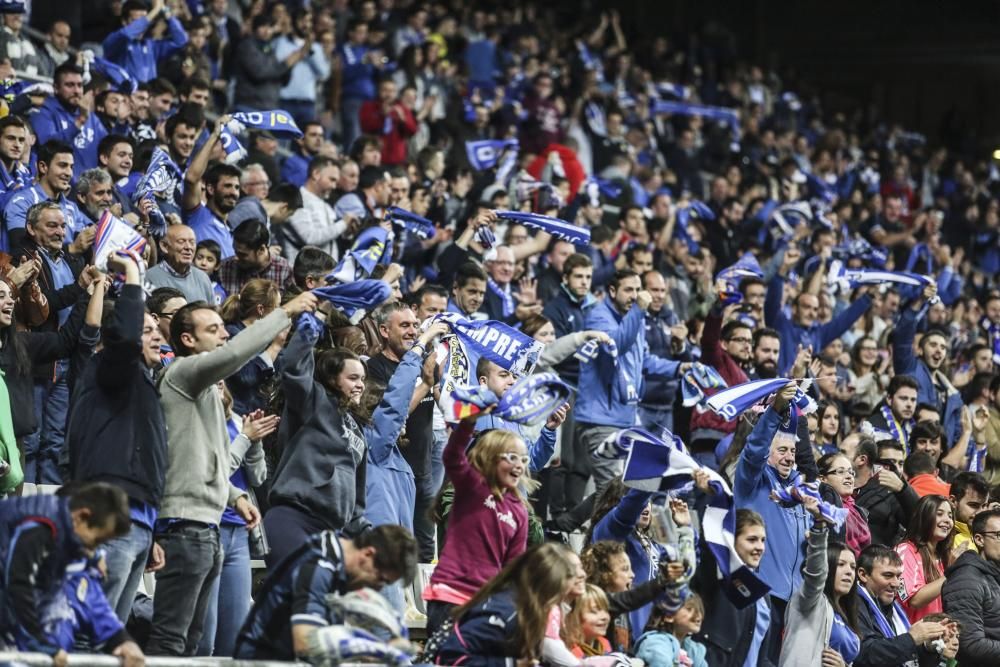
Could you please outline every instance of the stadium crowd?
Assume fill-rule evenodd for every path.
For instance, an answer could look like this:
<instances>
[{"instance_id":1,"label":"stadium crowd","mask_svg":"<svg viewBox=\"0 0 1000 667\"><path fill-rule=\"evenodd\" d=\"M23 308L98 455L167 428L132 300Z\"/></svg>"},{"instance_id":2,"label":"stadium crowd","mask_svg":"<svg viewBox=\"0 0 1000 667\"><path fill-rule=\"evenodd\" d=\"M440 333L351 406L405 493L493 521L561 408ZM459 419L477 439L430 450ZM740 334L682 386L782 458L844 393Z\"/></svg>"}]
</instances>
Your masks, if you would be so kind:
<instances>
[{"instance_id":1,"label":"stadium crowd","mask_svg":"<svg viewBox=\"0 0 1000 667\"><path fill-rule=\"evenodd\" d=\"M40 41L26 35L24 2L2 0L0 156L0 493L0 642L12 650L45 652L61 667L74 651L105 651L134 666L153 654L334 662L368 654L384 662L479 665L836 666L985 665L1000 662L1000 174L985 156L956 153L871 115L827 112L818 98L737 57L733 37L717 26L676 40L652 29L627 35L617 11L565 14L542 3L491 4L412 0L124 0L103 38L84 45L57 15ZM427 619L422 655L410 658L404 628ZM266 579L254 585L250 560L266 562ZM434 565L427 584L414 595L411 580ZM146 596L143 573L155 573L155 591Z\"/></svg>"}]
</instances>

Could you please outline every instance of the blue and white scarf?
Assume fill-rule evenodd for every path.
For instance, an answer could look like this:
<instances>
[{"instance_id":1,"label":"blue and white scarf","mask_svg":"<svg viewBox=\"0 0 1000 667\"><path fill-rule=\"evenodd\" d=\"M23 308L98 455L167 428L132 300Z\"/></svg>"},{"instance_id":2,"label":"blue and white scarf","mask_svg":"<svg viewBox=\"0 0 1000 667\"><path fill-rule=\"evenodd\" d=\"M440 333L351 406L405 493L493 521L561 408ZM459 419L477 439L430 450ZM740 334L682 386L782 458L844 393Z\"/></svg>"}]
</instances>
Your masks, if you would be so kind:
<instances>
[{"instance_id":1,"label":"blue and white scarf","mask_svg":"<svg viewBox=\"0 0 1000 667\"><path fill-rule=\"evenodd\" d=\"M706 397L704 389L727 388L726 382L714 368L696 361L687 372L681 377L681 384L684 407L691 407L701 404Z\"/></svg>"},{"instance_id":2,"label":"blue and white scarf","mask_svg":"<svg viewBox=\"0 0 1000 667\"><path fill-rule=\"evenodd\" d=\"M795 483L788 486L772 489L771 496L773 500L786 506L801 505L806 497L810 497L819 501L818 508L823 519L833 526L834 530L839 530L846 520L849 513L848 508L838 507L829 503L823 499L819 492L817 483L807 483L798 478Z\"/></svg>"},{"instance_id":3,"label":"blue and white scarf","mask_svg":"<svg viewBox=\"0 0 1000 667\"><path fill-rule=\"evenodd\" d=\"M386 209L386 217L396 223L402 225L407 232L414 235L423 240L432 239L435 234L435 230L434 223L428 219L406 210L393 206Z\"/></svg>"},{"instance_id":4,"label":"blue and white scarf","mask_svg":"<svg viewBox=\"0 0 1000 667\"><path fill-rule=\"evenodd\" d=\"M559 219L534 213L525 213L513 211L499 210L495 213L500 218L551 234L556 237L577 245L590 245L590 230Z\"/></svg>"},{"instance_id":5,"label":"blue and white scarf","mask_svg":"<svg viewBox=\"0 0 1000 667\"><path fill-rule=\"evenodd\" d=\"M364 230L359 234L352 247L331 273L327 277L328 282L348 283L370 276L377 264L387 264L391 261L393 242L391 233L380 226L373 226Z\"/></svg>"},{"instance_id":6,"label":"blue and white scarf","mask_svg":"<svg viewBox=\"0 0 1000 667\"><path fill-rule=\"evenodd\" d=\"M487 286L490 291L500 299L501 303L501 314L504 319L511 317L515 311L515 306L514 299L510 290L504 289L490 277L487 281Z\"/></svg>"},{"instance_id":7,"label":"blue and white scarf","mask_svg":"<svg viewBox=\"0 0 1000 667\"><path fill-rule=\"evenodd\" d=\"M911 625L905 613L899 603L894 600L892 604L892 612L893 618L891 623L885 616L880 605L872 597L865 587L859 583L857 587L858 593L867 605L876 624L885 638L892 639L907 632Z\"/></svg>"},{"instance_id":8,"label":"blue and white scarf","mask_svg":"<svg viewBox=\"0 0 1000 667\"><path fill-rule=\"evenodd\" d=\"M465 142L466 154L470 164L475 171L482 171L494 167L504 153L512 151L516 154L520 143L515 139L506 140L478 140Z\"/></svg>"}]
</instances>

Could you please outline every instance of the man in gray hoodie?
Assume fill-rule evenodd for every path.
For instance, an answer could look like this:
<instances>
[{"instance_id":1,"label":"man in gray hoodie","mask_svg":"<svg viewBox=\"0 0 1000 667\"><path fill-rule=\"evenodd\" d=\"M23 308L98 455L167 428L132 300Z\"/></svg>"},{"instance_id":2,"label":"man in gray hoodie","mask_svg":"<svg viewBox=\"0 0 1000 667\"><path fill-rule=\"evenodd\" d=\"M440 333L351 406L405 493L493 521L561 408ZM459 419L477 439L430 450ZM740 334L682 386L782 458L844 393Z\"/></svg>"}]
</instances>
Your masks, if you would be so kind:
<instances>
[{"instance_id":1,"label":"man in gray hoodie","mask_svg":"<svg viewBox=\"0 0 1000 667\"><path fill-rule=\"evenodd\" d=\"M157 378L167 426L168 466L163 497L156 525L157 541L163 549L166 565L157 573L152 630L146 651L152 655L193 655L200 639L211 586L221 571L222 557L218 527L225 506L232 506L246 521L250 530L260 522L260 514L242 491L229 482L229 440L222 402L215 384L233 374L262 351L302 312L315 310L318 299L307 291L248 327L230 342L222 319L210 305L204 302L189 303L173 315L170 332L176 358Z\"/></svg>"}]
</instances>

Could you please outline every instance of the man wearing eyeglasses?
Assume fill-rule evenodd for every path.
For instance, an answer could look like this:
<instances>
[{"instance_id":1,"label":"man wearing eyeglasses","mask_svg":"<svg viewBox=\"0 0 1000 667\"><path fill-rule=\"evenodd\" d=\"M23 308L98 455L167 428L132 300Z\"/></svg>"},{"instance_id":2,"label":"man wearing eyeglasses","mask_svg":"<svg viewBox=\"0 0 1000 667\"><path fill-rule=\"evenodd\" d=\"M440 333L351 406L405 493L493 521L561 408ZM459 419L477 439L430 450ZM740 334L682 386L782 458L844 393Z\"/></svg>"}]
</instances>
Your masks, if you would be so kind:
<instances>
[{"instance_id":1,"label":"man wearing eyeglasses","mask_svg":"<svg viewBox=\"0 0 1000 667\"><path fill-rule=\"evenodd\" d=\"M855 493L857 506L866 510L873 544L893 545L900 540L904 529L916 508L919 498L915 491L903 480L901 471L905 455L901 444L894 440L881 440L877 446L872 440L865 438L859 442L852 460L856 472Z\"/></svg>"},{"instance_id":2,"label":"man wearing eyeglasses","mask_svg":"<svg viewBox=\"0 0 1000 667\"><path fill-rule=\"evenodd\" d=\"M958 656L961 665L987 665L1000 663L1000 510L987 510L976 515L972 522L971 530L978 554L970 550L964 552L945 572L946 579L942 592L945 611L963 627Z\"/></svg>"}]
</instances>

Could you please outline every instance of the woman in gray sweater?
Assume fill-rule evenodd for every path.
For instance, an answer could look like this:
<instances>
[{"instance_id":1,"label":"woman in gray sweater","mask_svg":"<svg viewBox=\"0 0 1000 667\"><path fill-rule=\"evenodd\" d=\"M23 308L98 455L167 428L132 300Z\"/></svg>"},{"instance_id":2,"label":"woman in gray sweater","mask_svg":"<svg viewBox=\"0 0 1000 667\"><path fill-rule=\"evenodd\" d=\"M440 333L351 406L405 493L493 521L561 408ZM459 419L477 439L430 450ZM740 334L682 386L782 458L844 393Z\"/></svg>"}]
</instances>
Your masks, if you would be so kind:
<instances>
[{"instance_id":1,"label":"woman in gray sweater","mask_svg":"<svg viewBox=\"0 0 1000 667\"><path fill-rule=\"evenodd\" d=\"M821 516L818 500L807 497L802 503L813 517L813 526L807 537L808 546L803 571L803 583L790 599L786 613L786 630L778 667L812 665L819 667L843 667L852 663L860 651L860 640L856 630L856 565L854 553L845 545L839 542L828 542L828 524Z\"/></svg>"}]
</instances>

